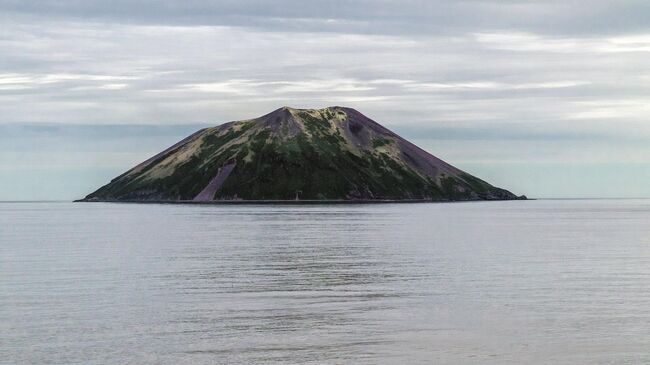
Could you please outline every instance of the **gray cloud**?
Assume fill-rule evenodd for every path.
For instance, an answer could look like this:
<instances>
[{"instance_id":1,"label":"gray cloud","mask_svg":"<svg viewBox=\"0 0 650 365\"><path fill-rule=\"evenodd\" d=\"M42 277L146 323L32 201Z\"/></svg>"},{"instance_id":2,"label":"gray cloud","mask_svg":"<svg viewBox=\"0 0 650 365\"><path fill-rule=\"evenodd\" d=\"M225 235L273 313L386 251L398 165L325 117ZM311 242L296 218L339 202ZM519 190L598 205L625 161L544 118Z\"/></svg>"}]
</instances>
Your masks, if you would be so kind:
<instances>
[{"instance_id":1,"label":"gray cloud","mask_svg":"<svg viewBox=\"0 0 650 365\"><path fill-rule=\"evenodd\" d=\"M90 152L77 166L107 163L116 171L142 159L194 127L259 116L281 106L314 107L341 105L351 106L456 163L491 166L500 161L515 163L649 163L650 115L650 22L650 4L646 1L556 1L288 1L38 1L0 1L0 125L39 126L49 137L22 130L4 138L3 162L5 171L16 160L35 167L47 149L57 152L62 165L75 166L74 147ZM120 127L139 137L143 150ZM127 154L111 154L110 146L117 146ZM171 128L168 134L155 128Z\"/></svg>"},{"instance_id":2,"label":"gray cloud","mask_svg":"<svg viewBox=\"0 0 650 365\"><path fill-rule=\"evenodd\" d=\"M410 37L397 36L298 32L272 32L230 27L180 27L47 21L36 23L6 23L5 38L0 40L1 59L0 94L3 122L154 123L220 122L262 114L284 104L309 107L348 104L390 123L406 123L446 121L472 121L476 123L506 120L520 122L546 120L549 128L578 119L626 119L626 123L639 124L645 120L649 73L645 58L650 49L650 37L643 34L601 38L562 38L522 33L467 33Z\"/></svg>"},{"instance_id":3,"label":"gray cloud","mask_svg":"<svg viewBox=\"0 0 650 365\"><path fill-rule=\"evenodd\" d=\"M31 1L9 0L0 2L0 11L13 16L39 16L137 24L164 25L219 25L252 27L276 30L403 34L413 34L485 30L514 30L546 33L605 34L647 31L649 26L647 20L650 15L650 3L642 0L621 0L617 1L593 0L587 2L580 0L539 0L517 1L491 0L404 0L400 1L378 0L344 0L326 1L287 0L267 1L223 0L219 1L181 0L170 1L138 0L93 1L73 0L49 1Z\"/></svg>"}]
</instances>

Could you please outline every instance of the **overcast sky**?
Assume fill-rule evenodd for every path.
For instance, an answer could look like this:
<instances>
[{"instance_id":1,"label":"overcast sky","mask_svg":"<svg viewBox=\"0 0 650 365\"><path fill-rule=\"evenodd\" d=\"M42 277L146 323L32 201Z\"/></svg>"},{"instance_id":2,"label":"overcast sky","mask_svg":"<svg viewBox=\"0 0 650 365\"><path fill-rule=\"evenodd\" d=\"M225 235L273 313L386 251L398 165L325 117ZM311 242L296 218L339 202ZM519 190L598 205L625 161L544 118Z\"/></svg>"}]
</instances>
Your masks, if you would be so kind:
<instances>
[{"instance_id":1,"label":"overcast sky","mask_svg":"<svg viewBox=\"0 0 650 365\"><path fill-rule=\"evenodd\" d=\"M284 105L307 108L341 105L352 107L410 139L428 151L496 185L533 197L650 197L650 1L599 0L499 1L474 0L368 1L192 1L82 0L38 1L0 1L0 200L80 198L124 171L200 127L259 116Z\"/></svg>"}]
</instances>

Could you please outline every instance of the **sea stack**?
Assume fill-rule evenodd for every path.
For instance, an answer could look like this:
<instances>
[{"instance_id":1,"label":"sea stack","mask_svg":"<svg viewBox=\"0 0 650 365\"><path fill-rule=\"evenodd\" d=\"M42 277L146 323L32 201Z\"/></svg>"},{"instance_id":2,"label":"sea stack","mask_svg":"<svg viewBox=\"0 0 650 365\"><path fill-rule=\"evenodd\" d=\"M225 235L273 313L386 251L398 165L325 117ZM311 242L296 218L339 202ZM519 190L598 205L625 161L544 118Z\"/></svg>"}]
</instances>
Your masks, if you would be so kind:
<instances>
[{"instance_id":1,"label":"sea stack","mask_svg":"<svg viewBox=\"0 0 650 365\"><path fill-rule=\"evenodd\" d=\"M202 129L136 166L87 196L81 201L199 202L240 201L379 201L387 200L426 201L507 200L523 199L506 190L498 188L439 159L353 109L335 106L322 109L297 109L284 107L255 119L230 122L215 127Z\"/></svg>"}]
</instances>

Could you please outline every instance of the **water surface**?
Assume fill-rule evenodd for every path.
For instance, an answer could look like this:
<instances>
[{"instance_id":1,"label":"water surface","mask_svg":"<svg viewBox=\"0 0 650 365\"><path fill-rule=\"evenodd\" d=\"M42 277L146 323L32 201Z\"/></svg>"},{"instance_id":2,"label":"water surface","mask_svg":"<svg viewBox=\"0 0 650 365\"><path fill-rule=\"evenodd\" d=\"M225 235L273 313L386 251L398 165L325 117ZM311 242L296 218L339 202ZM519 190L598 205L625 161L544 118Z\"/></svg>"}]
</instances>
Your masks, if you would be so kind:
<instances>
[{"instance_id":1,"label":"water surface","mask_svg":"<svg viewBox=\"0 0 650 365\"><path fill-rule=\"evenodd\" d=\"M96 203L0 203L0 364L455 364L615 364L650 363L650 200L560 200L433 204L245 206L152 205Z\"/></svg>"}]
</instances>

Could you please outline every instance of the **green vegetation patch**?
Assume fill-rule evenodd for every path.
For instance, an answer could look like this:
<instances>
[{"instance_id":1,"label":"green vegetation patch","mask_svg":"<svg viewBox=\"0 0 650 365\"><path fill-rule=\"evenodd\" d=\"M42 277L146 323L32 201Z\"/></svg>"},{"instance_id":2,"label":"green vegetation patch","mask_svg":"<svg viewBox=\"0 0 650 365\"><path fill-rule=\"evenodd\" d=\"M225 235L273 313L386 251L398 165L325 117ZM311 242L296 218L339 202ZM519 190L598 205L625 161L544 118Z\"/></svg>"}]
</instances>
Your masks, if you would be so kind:
<instances>
[{"instance_id":1,"label":"green vegetation patch","mask_svg":"<svg viewBox=\"0 0 650 365\"><path fill-rule=\"evenodd\" d=\"M377 137L372 140L373 145L373 148L377 148L383 146L388 145L392 143L392 140L386 138L381 137Z\"/></svg>"},{"instance_id":2,"label":"green vegetation patch","mask_svg":"<svg viewBox=\"0 0 650 365\"><path fill-rule=\"evenodd\" d=\"M386 155L379 156L370 154L359 156L341 148L339 139L330 139L331 135L320 135L311 139L304 134L299 134L296 138L285 142L272 140L262 145L254 141L249 147L254 150L252 162L248 163L237 162L238 164L217 194L217 198L224 199L240 198L245 199L315 199L347 199L351 198L368 199L376 198L391 199L400 199L404 198L423 199L432 197L431 184L413 171L406 168Z\"/></svg>"}]
</instances>

